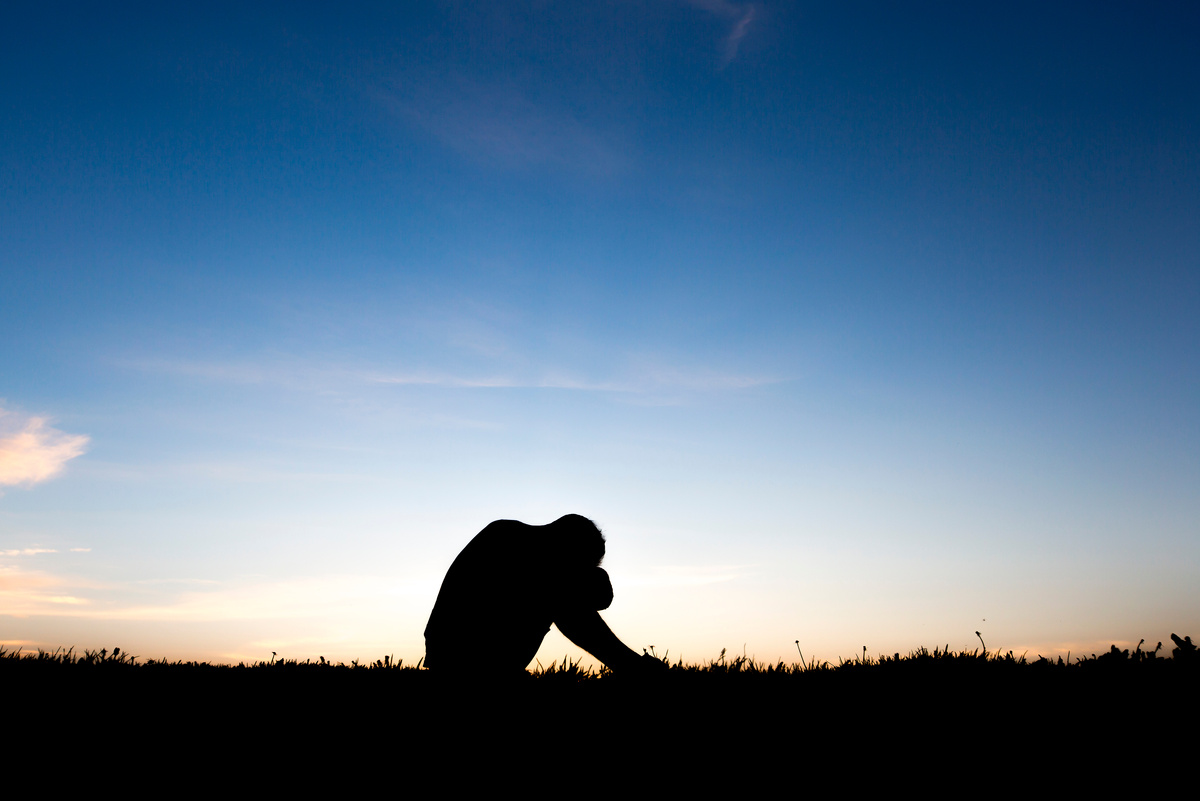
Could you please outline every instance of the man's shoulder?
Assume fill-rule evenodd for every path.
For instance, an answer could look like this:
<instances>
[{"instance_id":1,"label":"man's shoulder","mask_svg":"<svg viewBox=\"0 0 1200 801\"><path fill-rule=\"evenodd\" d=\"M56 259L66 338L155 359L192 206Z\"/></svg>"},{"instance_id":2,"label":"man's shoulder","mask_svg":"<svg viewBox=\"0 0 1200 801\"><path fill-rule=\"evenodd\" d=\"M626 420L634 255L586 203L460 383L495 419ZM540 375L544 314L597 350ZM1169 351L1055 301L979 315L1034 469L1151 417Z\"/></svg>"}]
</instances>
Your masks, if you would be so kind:
<instances>
[{"instance_id":1,"label":"man's shoulder","mask_svg":"<svg viewBox=\"0 0 1200 801\"><path fill-rule=\"evenodd\" d=\"M482 534L488 532L519 532L532 527L527 524L516 520L504 519L492 521L479 533Z\"/></svg>"},{"instance_id":2,"label":"man's shoulder","mask_svg":"<svg viewBox=\"0 0 1200 801\"><path fill-rule=\"evenodd\" d=\"M527 560L532 542L532 527L515 520L497 520L489 524L466 545L456 561L459 566L466 564L481 568L498 565L513 560Z\"/></svg>"},{"instance_id":3,"label":"man's shoulder","mask_svg":"<svg viewBox=\"0 0 1200 801\"><path fill-rule=\"evenodd\" d=\"M519 547L531 539L534 527L516 520L497 520L490 523L474 537L470 545L485 544L508 548Z\"/></svg>"}]
</instances>

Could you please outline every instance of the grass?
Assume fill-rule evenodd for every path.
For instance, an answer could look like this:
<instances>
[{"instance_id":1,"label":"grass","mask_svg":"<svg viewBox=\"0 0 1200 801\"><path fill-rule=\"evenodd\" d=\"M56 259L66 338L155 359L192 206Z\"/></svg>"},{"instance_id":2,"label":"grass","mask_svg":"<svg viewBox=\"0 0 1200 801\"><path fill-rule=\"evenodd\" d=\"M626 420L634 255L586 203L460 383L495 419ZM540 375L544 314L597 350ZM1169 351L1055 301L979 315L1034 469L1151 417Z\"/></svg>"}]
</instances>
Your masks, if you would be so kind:
<instances>
[{"instance_id":1,"label":"grass","mask_svg":"<svg viewBox=\"0 0 1200 801\"><path fill-rule=\"evenodd\" d=\"M1143 650L1144 639L1133 651L1113 646L1104 654L1052 659L989 650L985 647L955 652L948 647L929 649L922 647L905 654L870 656L865 652L850 659L840 658L837 663L802 659L798 662L764 662L745 655L728 656L724 648L716 659L690 664L648 651L667 667L664 677L774 679L827 676L943 675L950 671L994 675L1082 675L1116 670L1149 672L1200 670L1200 656L1190 638L1171 635L1176 644L1170 657L1160 656L1162 642L1154 650ZM73 648L29 652L0 645L0 672L120 671L132 674L155 674L201 672L272 674L425 674L419 662L407 665L390 655L371 661L333 662L320 655L317 660L280 659L275 652L269 660L232 664L160 659L142 659L118 648L78 652ZM535 680L546 682L591 682L621 679L606 668L585 667L580 662L566 657L545 667L539 662L528 673ZM488 673L484 664L478 671L482 678Z\"/></svg>"},{"instance_id":2,"label":"grass","mask_svg":"<svg viewBox=\"0 0 1200 801\"><path fill-rule=\"evenodd\" d=\"M591 787L597 766L669 777L701 777L710 792L715 777L803 771L806 777L863 778L885 765L889 782L908 769L923 778L937 761L974 768L982 758L991 768L1061 763L1064 745L1096 755L1097 776L1113 765L1129 766L1139 753L1153 756L1142 764L1154 766L1191 739L1160 723L1177 719L1193 730L1200 662L1189 639L1179 639L1174 651L1112 648L1102 654L1052 659L981 649L954 651L945 647L829 661L762 662L742 653L691 664L656 656L668 668L645 680L583 666L570 658L533 668L522 681L496 674L483 658L469 673L447 677L388 656L368 662L277 658L235 665L141 658L122 649L27 651L0 647L0 681L5 682L7 728L17 745L39 753L49 744L85 764L98 753L94 777L126 764L185 764L188 783L238 759L271 777L308 776L331 764L347 776L371 764L403 776L434 772L453 783L477 772L488 777L519 774L518 785L552 765L575 771L571 781Z\"/></svg>"}]
</instances>

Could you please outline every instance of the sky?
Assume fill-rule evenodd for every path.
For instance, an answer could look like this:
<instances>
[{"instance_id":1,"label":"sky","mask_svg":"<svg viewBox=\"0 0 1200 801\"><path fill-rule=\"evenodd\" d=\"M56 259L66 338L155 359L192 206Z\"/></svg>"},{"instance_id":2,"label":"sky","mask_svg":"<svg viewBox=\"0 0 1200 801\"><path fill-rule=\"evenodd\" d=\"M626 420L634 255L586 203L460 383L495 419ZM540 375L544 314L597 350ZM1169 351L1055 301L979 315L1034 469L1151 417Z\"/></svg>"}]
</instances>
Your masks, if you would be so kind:
<instances>
[{"instance_id":1,"label":"sky","mask_svg":"<svg viewBox=\"0 0 1200 801\"><path fill-rule=\"evenodd\" d=\"M0 636L4 648L119 648L147 659L422 658L423 629L446 567L475 533L496 518L540 523L583 513L605 530L615 601L604 617L629 646L699 663L727 650L764 660L829 659L948 645L1059 655L1200 633L1200 49L1200 10L1192 3L820 4L719 0L630 0L626 2L246 4L34 4L6 9L0 41ZM542 663L583 654L553 630L537 656Z\"/></svg>"}]
</instances>

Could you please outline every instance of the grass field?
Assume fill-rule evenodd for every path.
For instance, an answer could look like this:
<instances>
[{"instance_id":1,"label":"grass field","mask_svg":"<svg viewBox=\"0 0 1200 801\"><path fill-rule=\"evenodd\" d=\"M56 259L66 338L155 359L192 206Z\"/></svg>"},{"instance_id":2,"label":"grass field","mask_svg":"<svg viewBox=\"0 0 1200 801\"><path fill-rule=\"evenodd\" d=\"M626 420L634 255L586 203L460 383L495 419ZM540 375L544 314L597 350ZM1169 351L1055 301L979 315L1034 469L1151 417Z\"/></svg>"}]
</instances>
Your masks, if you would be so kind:
<instances>
[{"instance_id":1,"label":"grass field","mask_svg":"<svg viewBox=\"0 0 1200 801\"><path fill-rule=\"evenodd\" d=\"M1187 761L1194 747L1200 660L1190 639L1180 638L1174 649L1111 649L1103 654L1051 660L983 650L916 649L906 654L815 663L765 664L743 656L722 656L701 664L676 663L647 681L583 668L569 661L532 669L524 677L497 677L484 662L450 679L388 657L369 662L278 659L235 665L136 658L122 650L36 652L0 649L11 766L49 752L60 755L63 775L92 779L132 760L194 783L215 775L213 791L228 792L230 770L254 777L253 786L309 791L306 777L319 777L340 793L354 789L353 776L437 776L443 787L529 786L553 776L557 790L588 795L592 783L629 788L649 774L667 788L707 792L737 784L745 791L766 791L757 783L762 776L793 775L809 790L832 791L845 785L988 780L1018 787L1077 786L1114 773L1147 778Z\"/></svg>"},{"instance_id":2,"label":"grass field","mask_svg":"<svg viewBox=\"0 0 1200 801\"><path fill-rule=\"evenodd\" d=\"M918 648L906 654L871 656L866 653L833 664L827 661L807 661L764 663L743 655L727 656L724 650L716 659L701 663L686 664L653 654L668 668L658 679L665 682L736 677L748 681L764 680L780 682L824 676L855 676L859 677L944 675L997 676L1085 676L1114 674L1148 676L1176 675L1200 668L1200 655L1189 637L1171 636L1175 644L1168 656L1161 641L1154 649L1143 649L1144 640L1134 649L1120 649L1114 645L1105 653L1053 659L980 649L955 651L945 648ZM401 676L427 673L418 663L406 665L390 655L374 661L331 662L322 657L302 661L282 658L235 664L141 658L119 649L76 652L74 648L29 652L0 645L0 669L5 676L67 676L104 671L103 675L125 674L160 677L208 674L341 675L370 672ZM624 679L603 668L593 670L565 658L561 663L537 664L527 672L530 680L545 683L616 681ZM486 666L479 666L480 677L486 675Z\"/></svg>"}]
</instances>

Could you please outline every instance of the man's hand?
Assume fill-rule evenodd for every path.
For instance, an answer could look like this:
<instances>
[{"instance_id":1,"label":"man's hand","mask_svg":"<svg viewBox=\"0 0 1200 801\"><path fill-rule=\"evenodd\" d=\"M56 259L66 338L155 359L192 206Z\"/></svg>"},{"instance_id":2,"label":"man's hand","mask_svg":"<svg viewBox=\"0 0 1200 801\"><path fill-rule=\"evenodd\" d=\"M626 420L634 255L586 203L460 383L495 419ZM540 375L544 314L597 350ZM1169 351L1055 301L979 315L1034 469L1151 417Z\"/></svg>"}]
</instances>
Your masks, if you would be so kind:
<instances>
[{"instance_id":1,"label":"man's hand","mask_svg":"<svg viewBox=\"0 0 1200 801\"><path fill-rule=\"evenodd\" d=\"M640 671L645 675L665 675L669 670L669 665L662 660L644 652L641 657L639 667Z\"/></svg>"}]
</instances>

